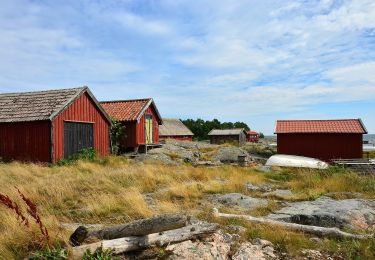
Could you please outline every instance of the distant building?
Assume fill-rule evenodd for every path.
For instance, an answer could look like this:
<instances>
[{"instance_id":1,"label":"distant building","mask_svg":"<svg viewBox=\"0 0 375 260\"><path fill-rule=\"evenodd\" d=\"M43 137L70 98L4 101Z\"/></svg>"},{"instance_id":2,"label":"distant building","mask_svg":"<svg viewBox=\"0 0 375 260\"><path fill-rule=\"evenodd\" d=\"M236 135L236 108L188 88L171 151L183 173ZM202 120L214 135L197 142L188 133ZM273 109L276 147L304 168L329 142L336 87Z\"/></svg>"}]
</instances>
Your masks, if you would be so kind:
<instances>
[{"instance_id":1,"label":"distant building","mask_svg":"<svg viewBox=\"0 0 375 260\"><path fill-rule=\"evenodd\" d=\"M171 139L186 141L192 141L194 135L189 128L182 123L179 119L167 119L163 118L163 124L159 126L159 136L160 140Z\"/></svg>"},{"instance_id":2,"label":"distant building","mask_svg":"<svg viewBox=\"0 0 375 260\"><path fill-rule=\"evenodd\" d=\"M210 139L210 143L213 144L221 144L231 142L242 143L246 142L246 131L243 129L238 129L214 129L209 132L208 135Z\"/></svg>"},{"instance_id":3,"label":"distant building","mask_svg":"<svg viewBox=\"0 0 375 260\"><path fill-rule=\"evenodd\" d=\"M367 131L364 125L360 119L344 119L340 120L278 120L276 123L275 134L277 134L277 153L283 154L303 156L317 158L326 161L330 161L334 159L351 159L362 158L363 154L362 148L363 136Z\"/></svg>"},{"instance_id":4,"label":"distant building","mask_svg":"<svg viewBox=\"0 0 375 260\"><path fill-rule=\"evenodd\" d=\"M106 112L113 118L121 122L125 127L125 136L120 148L127 151L137 151L140 147L144 148L148 146L154 146L159 144L159 127L162 123L162 119L152 98L145 98L147 99L124 100L100 102Z\"/></svg>"},{"instance_id":5,"label":"distant building","mask_svg":"<svg viewBox=\"0 0 375 260\"><path fill-rule=\"evenodd\" d=\"M32 92L0 94L0 158L14 160L38 162L55 162L65 158L65 159L85 148L94 148L98 155L105 156L109 154L110 147L109 132L111 124L111 120L91 92L86 86L81 88L77 88Z\"/></svg>"},{"instance_id":6,"label":"distant building","mask_svg":"<svg viewBox=\"0 0 375 260\"><path fill-rule=\"evenodd\" d=\"M247 131L247 142L253 142L257 143L259 140L259 133L252 131Z\"/></svg>"}]
</instances>

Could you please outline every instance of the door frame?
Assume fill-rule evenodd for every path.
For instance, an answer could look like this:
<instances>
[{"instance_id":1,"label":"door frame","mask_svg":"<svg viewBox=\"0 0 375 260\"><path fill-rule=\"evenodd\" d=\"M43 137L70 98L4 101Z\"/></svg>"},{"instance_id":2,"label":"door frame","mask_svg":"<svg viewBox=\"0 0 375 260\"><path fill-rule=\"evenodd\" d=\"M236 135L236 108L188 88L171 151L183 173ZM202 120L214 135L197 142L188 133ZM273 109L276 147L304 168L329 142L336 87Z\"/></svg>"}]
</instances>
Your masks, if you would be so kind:
<instances>
[{"instance_id":1,"label":"door frame","mask_svg":"<svg viewBox=\"0 0 375 260\"><path fill-rule=\"evenodd\" d=\"M150 113L146 113L145 116L145 145L153 144L154 140L153 139L153 130L154 132L153 125L153 115ZM150 139L150 143L148 142L147 135L148 135L147 122L149 120L151 120L150 133L151 134Z\"/></svg>"},{"instance_id":2,"label":"door frame","mask_svg":"<svg viewBox=\"0 0 375 260\"><path fill-rule=\"evenodd\" d=\"M92 127L92 146L91 148L95 149L95 128L94 126L95 122L87 121L69 120L63 120L63 148L64 154L63 158L66 159L67 159L66 155L65 154L65 123L73 123L84 124L91 125Z\"/></svg>"}]
</instances>

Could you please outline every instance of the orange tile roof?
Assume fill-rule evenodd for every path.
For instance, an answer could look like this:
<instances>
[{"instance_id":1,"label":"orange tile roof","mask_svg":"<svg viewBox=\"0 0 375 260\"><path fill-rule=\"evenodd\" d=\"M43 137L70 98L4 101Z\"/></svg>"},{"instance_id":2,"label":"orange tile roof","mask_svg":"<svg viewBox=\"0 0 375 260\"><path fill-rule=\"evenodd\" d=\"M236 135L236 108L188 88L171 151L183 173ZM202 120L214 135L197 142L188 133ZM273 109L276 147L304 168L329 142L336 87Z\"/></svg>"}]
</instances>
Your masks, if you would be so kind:
<instances>
[{"instance_id":1,"label":"orange tile roof","mask_svg":"<svg viewBox=\"0 0 375 260\"><path fill-rule=\"evenodd\" d=\"M258 134L257 132L253 131L247 131L248 136L249 135L253 135Z\"/></svg>"},{"instance_id":2,"label":"orange tile roof","mask_svg":"<svg viewBox=\"0 0 375 260\"><path fill-rule=\"evenodd\" d=\"M364 134L368 132L360 119L341 119L339 120L277 120L276 124L275 134L282 133L355 133Z\"/></svg>"},{"instance_id":3,"label":"orange tile roof","mask_svg":"<svg viewBox=\"0 0 375 260\"><path fill-rule=\"evenodd\" d=\"M129 100L101 102L101 104L105 111L112 117L120 121L136 121L140 115L147 107L152 101L151 97L144 99Z\"/></svg>"}]
</instances>

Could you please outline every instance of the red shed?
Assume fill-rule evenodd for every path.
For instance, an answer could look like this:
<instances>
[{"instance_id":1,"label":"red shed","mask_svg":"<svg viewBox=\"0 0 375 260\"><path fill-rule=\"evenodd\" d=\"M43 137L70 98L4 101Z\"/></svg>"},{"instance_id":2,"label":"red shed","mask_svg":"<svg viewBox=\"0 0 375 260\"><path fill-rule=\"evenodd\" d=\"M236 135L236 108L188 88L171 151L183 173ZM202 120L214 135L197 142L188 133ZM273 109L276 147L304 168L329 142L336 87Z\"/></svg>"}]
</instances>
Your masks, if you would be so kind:
<instances>
[{"instance_id":1,"label":"red shed","mask_svg":"<svg viewBox=\"0 0 375 260\"><path fill-rule=\"evenodd\" d=\"M363 158L362 143L363 135L368 132L360 119L342 119L340 120L279 120L276 124L275 134L277 134L277 152L281 154L296 155L317 158L326 161L330 161L334 159L350 159Z\"/></svg>"},{"instance_id":2,"label":"red shed","mask_svg":"<svg viewBox=\"0 0 375 260\"><path fill-rule=\"evenodd\" d=\"M259 133L258 133L254 131L247 131L247 142L253 142L257 143L259 140Z\"/></svg>"},{"instance_id":3,"label":"red shed","mask_svg":"<svg viewBox=\"0 0 375 260\"><path fill-rule=\"evenodd\" d=\"M159 127L162 123L162 119L152 98L147 98L145 99L125 100L100 102L101 104L108 114L115 119L121 122L125 127L125 137L121 147L122 150L131 151L129 150L138 151L139 147L155 146L159 144Z\"/></svg>"},{"instance_id":4,"label":"red shed","mask_svg":"<svg viewBox=\"0 0 375 260\"><path fill-rule=\"evenodd\" d=\"M194 135L191 130L178 119L167 118L169 119L163 118L163 123L160 127L159 136L161 140L169 139L173 139L183 141L192 141Z\"/></svg>"},{"instance_id":5,"label":"red shed","mask_svg":"<svg viewBox=\"0 0 375 260\"><path fill-rule=\"evenodd\" d=\"M109 136L109 131L111 122L109 117L99 104L91 92L87 87L78 88L33 92L20 93L0 94L0 157L4 159L39 162L55 162L63 158L67 158L85 148L94 148L100 156L104 156L109 154L110 145Z\"/></svg>"}]
</instances>

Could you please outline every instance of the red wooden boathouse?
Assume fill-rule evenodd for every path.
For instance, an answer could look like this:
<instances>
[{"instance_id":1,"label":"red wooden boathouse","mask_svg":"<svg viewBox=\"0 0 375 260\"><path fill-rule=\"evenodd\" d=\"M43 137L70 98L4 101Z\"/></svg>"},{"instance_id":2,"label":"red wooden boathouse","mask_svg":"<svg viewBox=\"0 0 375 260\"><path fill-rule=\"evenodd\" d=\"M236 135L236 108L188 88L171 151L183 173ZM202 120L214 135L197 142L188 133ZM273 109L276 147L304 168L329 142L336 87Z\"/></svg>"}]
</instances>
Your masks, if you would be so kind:
<instances>
[{"instance_id":1,"label":"red wooden boathouse","mask_svg":"<svg viewBox=\"0 0 375 260\"><path fill-rule=\"evenodd\" d=\"M109 136L109 131L111 122L109 117L99 104L91 92L87 87L78 88L33 92L20 93L0 94L0 157L4 159L39 162L55 162L61 159L67 158L85 148L94 148L100 156L104 156L109 154L110 145Z\"/></svg>"},{"instance_id":2,"label":"red wooden boathouse","mask_svg":"<svg viewBox=\"0 0 375 260\"><path fill-rule=\"evenodd\" d=\"M171 118L165 119L164 117L163 122L163 123L164 124L160 125L159 133L159 137L161 140L170 139L178 140L183 141L192 141L194 135L191 130L178 119L169 119Z\"/></svg>"},{"instance_id":3,"label":"red wooden boathouse","mask_svg":"<svg viewBox=\"0 0 375 260\"><path fill-rule=\"evenodd\" d=\"M247 131L247 142L253 142L257 143L259 140L259 133L258 133L254 131Z\"/></svg>"},{"instance_id":4,"label":"red wooden boathouse","mask_svg":"<svg viewBox=\"0 0 375 260\"><path fill-rule=\"evenodd\" d=\"M342 119L340 120L280 120L276 122L275 134L277 134L277 153L283 154L303 156L317 158L326 161L330 161L334 159L353 159L362 158L363 154L362 140L367 131L364 125L360 119Z\"/></svg>"},{"instance_id":5,"label":"red wooden boathouse","mask_svg":"<svg viewBox=\"0 0 375 260\"><path fill-rule=\"evenodd\" d=\"M125 127L125 136L121 146L121 151L137 151L140 147L144 148L150 146L154 146L159 144L159 127L162 123L162 119L152 98L147 98L145 99L125 100L100 102L101 104L108 114L113 118L121 122Z\"/></svg>"}]
</instances>

